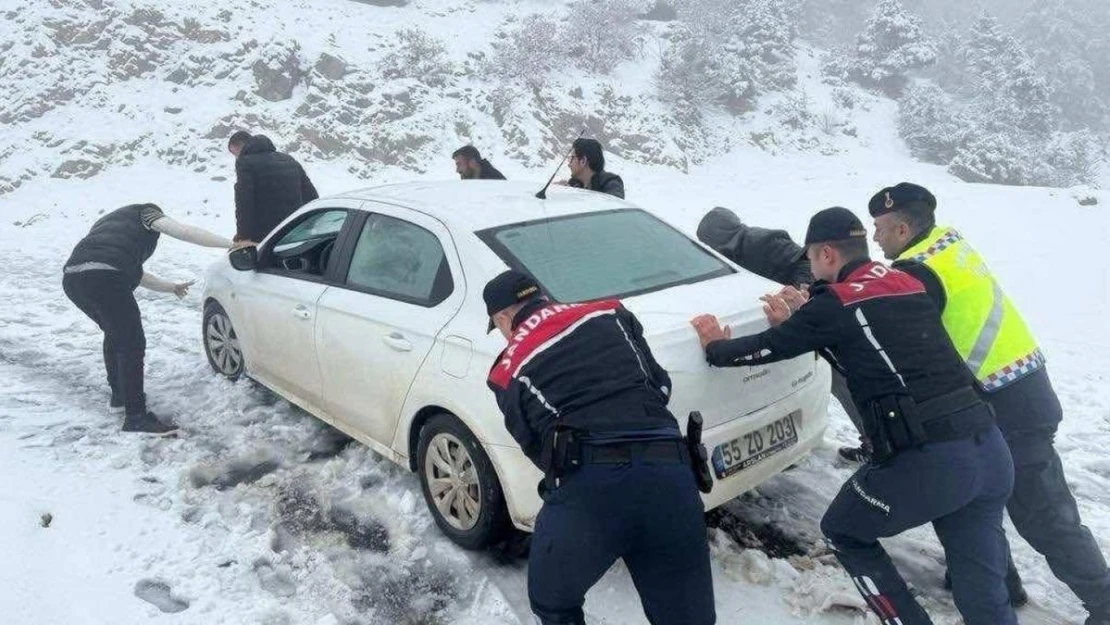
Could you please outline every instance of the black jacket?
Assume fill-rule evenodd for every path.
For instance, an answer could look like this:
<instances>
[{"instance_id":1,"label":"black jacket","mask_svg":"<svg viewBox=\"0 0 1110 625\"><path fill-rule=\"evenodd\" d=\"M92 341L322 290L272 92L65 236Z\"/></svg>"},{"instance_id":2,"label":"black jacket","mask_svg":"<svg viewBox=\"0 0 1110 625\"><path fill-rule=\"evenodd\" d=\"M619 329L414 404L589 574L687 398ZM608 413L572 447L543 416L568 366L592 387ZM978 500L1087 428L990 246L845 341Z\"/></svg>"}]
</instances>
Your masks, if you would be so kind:
<instances>
[{"instance_id":1,"label":"black jacket","mask_svg":"<svg viewBox=\"0 0 1110 625\"><path fill-rule=\"evenodd\" d=\"M805 249L794 242L786 231L747 226L731 210L717 206L703 217L697 228L698 239L741 267L751 272L784 285L800 286L813 283L810 264L805 255Z\"/></svg>"},{"instance_id":2,"label":"black jacket","mask_svg":"<svg viewBox=\"0 0 1110 625\"><path fill-rule=\"evenodd\" d=\"M144 271L143 264L154 253L161 234L152 229L152 224L164 215L161 209L153 204L136 204L126 206L106 214L93 225L89 232L75 247L65 266L72 266L90 262L107 264L119 271L133 289L139 285Z\"/></svg>"},{"instance_id":3,"label":"black jacket","mask_svg":"<svg viewBox=\"0 0 1110 625\"><path fill-rule=\"evenodd\" d=\"M256 135L249 140L236 160L236 175L235 194L237 233L234 240L250 240L259 242L287 217L306 203L318 198L318 194L301 165L293 157L277 151L270 139L263 135Z\"/></svg>"},{"instance_id":4,"label":"black jacket","mask_svg":"<svg viewBox=\"0 0 1110 625\"><path fill-rule=\"evenodd\" d=\"M504 180L507 178L486 159L482 159L479 161L480 169L478 179L500 180Z\"/></svg>"},{"instance_id":5,"label":"black jacket","mask_svg":"<svg viewBox=\"0 0 1110 625\"><path fill-rule=\"evenodd\" d=\"M941 323L940 316L921 283L908 274L871 261L855 261L843 269L837 283L816 282L810 289L811 299L782 324L759 334L710 343L706 349L707 360L714 366L734 366L753 365L786 360L811 351L820 351L845 377L854 401L862 414L873 401L893 395L910 395L918 403L971 387L973 380Z\"/></svg>"},{"instance_id":6,"label":"black jacket","mask_svg":"<svg viewBox=\"0 0 1110 625\"><path fill-rule=\"evenodd\" d=\"M679 436L677 422L665 406L669 400L671 382L667 373L654 359L644 338L639 321L616 300L578 304L557 304L543 300L526 306L514 320L514 336L491 368L488 383L505 418L506 427L528 457L540 468L546 470L541 453L543 444L556 424L591 434L613 434L671 429Z\"/></svg>"},{"instance_id":7,"label":"black jacket","mask_svg":"<svg viewBox=\"0 0 1110 625\"><path fill-rule=\"evenodd\" d=\"M594 173L592 177L588 188L591 190L606 193L624 199L625 193L622 179L618 175L604 171ZM577 188L584 188L584 186L577 178L571 178L568 185Z\"/></svg>"}]
</instances>

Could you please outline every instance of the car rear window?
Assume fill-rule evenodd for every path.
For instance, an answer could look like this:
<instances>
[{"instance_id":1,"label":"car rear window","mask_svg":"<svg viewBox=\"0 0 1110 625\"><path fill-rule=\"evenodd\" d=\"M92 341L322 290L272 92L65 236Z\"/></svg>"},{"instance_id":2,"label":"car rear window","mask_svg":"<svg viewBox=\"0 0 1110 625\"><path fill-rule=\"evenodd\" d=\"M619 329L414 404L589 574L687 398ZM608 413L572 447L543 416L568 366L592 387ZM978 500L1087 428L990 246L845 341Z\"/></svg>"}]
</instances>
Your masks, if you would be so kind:
<instances>
[{"instance_id":1,"label":"car rear window","mask_svg":"<svg viewBox=\"0 0 1110 625\"><path fill-rule=\"evenodd\" d=\"M706 251L685 235L645 211L636 209L621 209L510 224L480 231L476 234L511 267L523 270L533 276L553 299L562 302L576 302L632 296L734 273L733 269Z\"/></svg>"}]
</instances>

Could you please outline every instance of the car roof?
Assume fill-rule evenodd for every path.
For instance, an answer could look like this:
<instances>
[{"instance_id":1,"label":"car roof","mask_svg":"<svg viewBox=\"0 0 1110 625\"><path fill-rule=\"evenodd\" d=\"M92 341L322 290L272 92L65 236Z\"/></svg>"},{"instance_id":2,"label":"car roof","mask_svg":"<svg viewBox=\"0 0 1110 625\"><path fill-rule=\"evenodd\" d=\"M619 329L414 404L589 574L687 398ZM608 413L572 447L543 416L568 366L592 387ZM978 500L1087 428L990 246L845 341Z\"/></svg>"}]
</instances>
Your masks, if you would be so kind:
<instances>
[{"instance_id":1,"label":"car roof","mask_svg":"<svg viewBox=\"0 0 1110 625\"><path fill-rule=\"evenodd\" d=\"M452 229L475 231L507 224L560 216L625 208L638 208L632 204L608 194L553 185L547 190L547 199L542 200L536 197L543 183L487 180L456 180L450 181L401 183L372 187L339 194L335 197L367 201L376 201L416 210L436 218Z\"/></svg>"}]
</instances>

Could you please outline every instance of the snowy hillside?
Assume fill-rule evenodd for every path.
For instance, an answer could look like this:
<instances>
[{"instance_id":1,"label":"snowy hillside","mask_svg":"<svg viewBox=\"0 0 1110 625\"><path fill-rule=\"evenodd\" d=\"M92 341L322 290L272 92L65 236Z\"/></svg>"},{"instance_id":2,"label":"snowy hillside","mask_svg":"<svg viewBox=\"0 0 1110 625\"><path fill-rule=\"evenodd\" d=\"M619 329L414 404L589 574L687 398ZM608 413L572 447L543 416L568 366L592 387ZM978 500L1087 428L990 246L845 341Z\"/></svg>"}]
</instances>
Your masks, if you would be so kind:
<instances>
[{"instance_id":1,"label":"snowy hillside","mask_svg":"<svg viewBox=\"0 0 1110 625\"><path fill-rule=\"evenodd\" d=\"M122 435L105 407L99 333L60 291L62 262L98 214L128 203L150 200L182 220L231 235L233 165L224 145L232 128L261 129L302 160L323 195L378 183L454 177L451 150L473 141L511 178L544 182L561 144L585 125L612 150L610 169L623 175L630 199L692 233L699 218L714 205L729 206L753 224L788 228L799 239L811 212L838 203L862 215L873 190L906 179L929 186L940 198L939 218L959 227L985 255L1043 344L1066 414L1057 445L1086 523L1110 553L1110 319L1110 277L1102 251L1110 237L1110 192L966 185L936 166L915 162L898 136L894 101L820 81L821 50L800 47L794 87L766 97L742 117L712 112L695 124L659 101L651 82L661 59L652 49L606 76L584 76L570 66L554 72L559 89L509 91L483 77L497 29L509 15L559 10L540 0L498 3L476 0L393 0L255 0L221 6L189 0L145 3L128 0L6 0L0 34L0 265L0 511L0 622L21 625L178 623L204 625L526 624L525 562L512 546L484 554L463 553L439 533L425 508L417 479L250 382L227 383L209 370L200 341L199 284L184 301L139 290L148 341L147 388L154 412L173 416L186 430L178 440L152 441ZM855 442L850 423L835 404L825 444L809 459L715 514L712 547L719 623L842 625L872 623L851 584L818 540L820 514L852 469L835 461L836 446ZM959 622L941 582L943 555L932 530L924 527L886 543L939 625ZM1018 613L1022 622L1080 623L1081 607L1036 554L1009 528L1016 559L1035 606ZM627 572L618 564L588 596L587 612L596 624L629 625L645 623ZM221 254L166 240L146 266L173 280L198 278ZM667 22L650 22L648 37L664 37ZM418 26L427 37L397 33Z\"/></svg>"},{"instance_id":2,"label":"snowy hillside","mask_svg":"<svg viewBox=\"0 0 1110 625\"><path fill-rule=\"evenodd\" d=\"M734 146L757 145L769 151L796 148L832 153L865 130L856 112L869 108L872 97L857 93L835 99L801 87L764 102L754 114L741 118L709 111L699 124L689 120L694 111L676 111L656 98L654 77L670 26L665 22L645 22L640 61L617 64L610 75L589 75L570 67L556 67L540 90L489 76L498 60L493 47L523 15L559 15L562 5L533 0L505 4L468 0L427 0L400 8L345 0L263 0L222 5L184 0L154 3L137 0L10 0L5 16L0 73L8 94L0 104L0 194L38 177L87 178L109 167L151 159L220 178L227 136L237 127L265 131L284 149L303 159L341 162L356 176L400 167L417 173L450 167L449 153L470 141L501 163L507 158L523 167L550 164L569 139L584 127L614 154L635 162L661 164L681 169ZM804 48L800 61L811 78L817 74L816 52Z\"/></svg>"}]
</instances>

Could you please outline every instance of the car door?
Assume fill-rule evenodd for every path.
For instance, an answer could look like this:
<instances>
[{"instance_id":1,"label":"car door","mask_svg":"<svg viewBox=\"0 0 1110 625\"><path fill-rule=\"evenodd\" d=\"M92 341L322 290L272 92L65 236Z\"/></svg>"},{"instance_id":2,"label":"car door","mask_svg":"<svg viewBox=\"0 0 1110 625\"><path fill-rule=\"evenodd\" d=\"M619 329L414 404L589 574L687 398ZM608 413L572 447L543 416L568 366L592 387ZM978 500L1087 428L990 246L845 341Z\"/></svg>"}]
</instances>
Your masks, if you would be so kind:
<instances>
[{"instance_id":1,"label":"car door","mask_svg":"<svg viewBox=\"0 0 1110 625\"><path fill-rule=\"evenodd\" d=\"M425 359L431 351L441 330L461 307L464 294L463 277L456 248L446 227L440 221L416 211L378 203L365 203L363 220L349 247L350 253L341 264L345 270L343 286L328 289L319 300L317 333L326 409L333 417L384 445L391 444L408 390Z\"/></svg>"},{"instance_id":2,"label":"car door","mask_svg":"<svg viewBox=\"0 0 1110 625\"><path fill-rule=\"evenodd\" d=\"M260 250L258 268L238 285L235 296L245 317L244 341L252 376L302 407L320 408L322 387L315 340L317 303L329 287L333 270L332 254L343 239L344 225L351 220L352 211L339 200L331 206L312 210L292 221L268 239ZM361 202L346 202L353 207Z\"/></svg>"}]
</instances>

